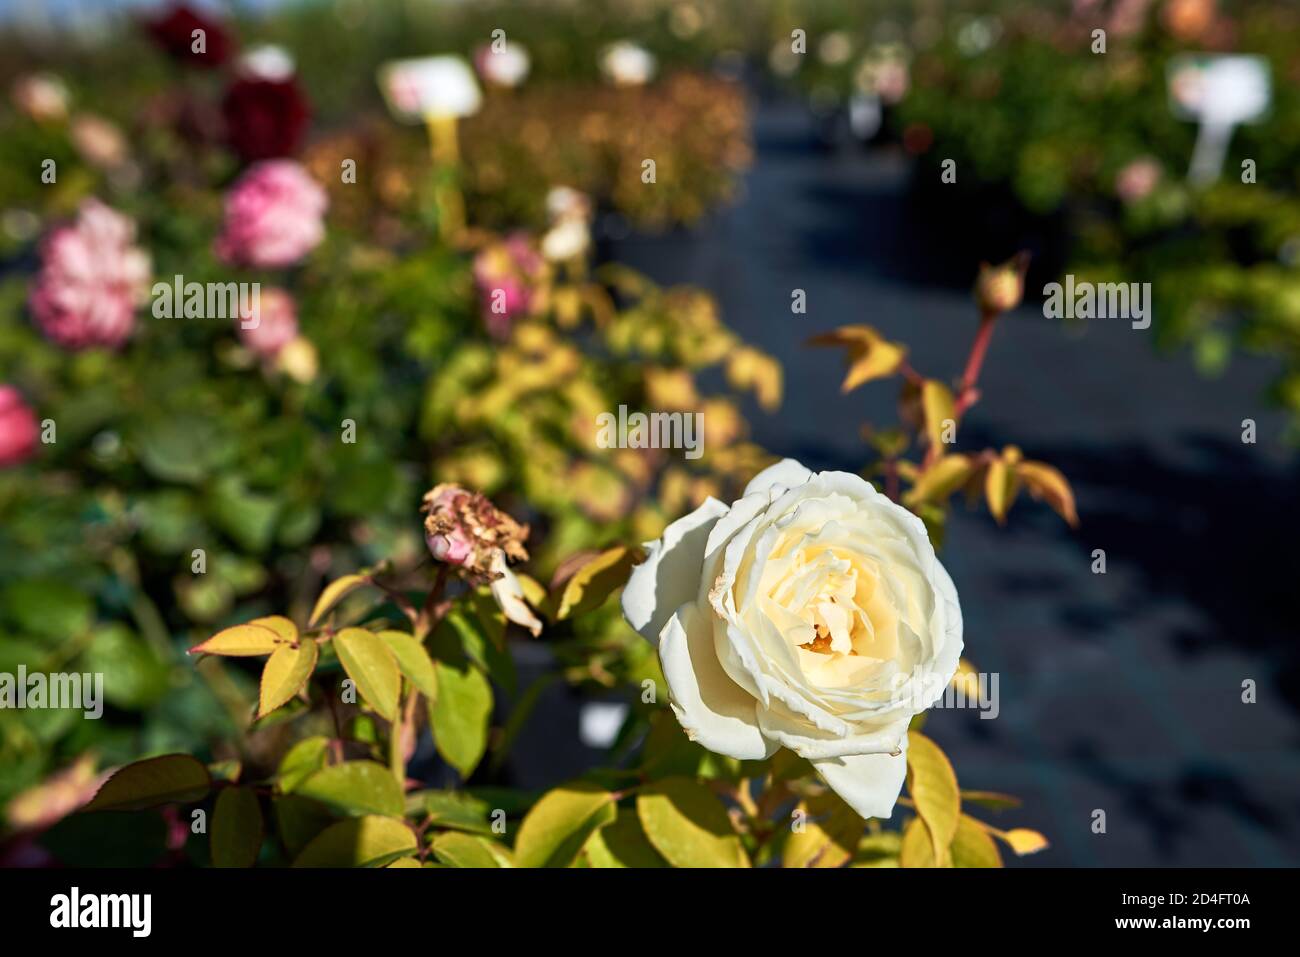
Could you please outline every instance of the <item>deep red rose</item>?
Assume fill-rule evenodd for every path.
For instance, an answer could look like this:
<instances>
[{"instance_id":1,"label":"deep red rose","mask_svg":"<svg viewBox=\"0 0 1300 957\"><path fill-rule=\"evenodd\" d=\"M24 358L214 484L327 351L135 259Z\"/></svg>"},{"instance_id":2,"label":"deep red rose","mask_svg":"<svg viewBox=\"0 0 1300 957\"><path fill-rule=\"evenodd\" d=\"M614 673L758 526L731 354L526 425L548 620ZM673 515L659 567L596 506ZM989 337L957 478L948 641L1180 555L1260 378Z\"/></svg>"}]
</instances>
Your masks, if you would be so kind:
<instances>
[{"instance_id":1,"label":"deep red rose","mask_svg":"<svg viewBox=\"0 0 1300 957\"><path fill-rule=\"evenodd\" d=\"M234 81L227 90L222 103L227 142L245 163L293 156L300 146L310 118L310 109L306 96L294 79L276 80L245 77Z\"/></svg>"},{"instance_id":2,"label":"deep red rose","mask_svg":"<svg viewBox=\"0 0 1300 957\"><path fill-rule=\"evenodd\" d=\"M217 68L231 57L233 46L231 37L220 24L197 13L183 3L168 8L159 15L145 20L145 27L155 42L173 58L188 65L206 68ZM204 31L202 52L196 52L194 48L196 40L194 34L196 30Z\"/></svg>"}]
</instances>

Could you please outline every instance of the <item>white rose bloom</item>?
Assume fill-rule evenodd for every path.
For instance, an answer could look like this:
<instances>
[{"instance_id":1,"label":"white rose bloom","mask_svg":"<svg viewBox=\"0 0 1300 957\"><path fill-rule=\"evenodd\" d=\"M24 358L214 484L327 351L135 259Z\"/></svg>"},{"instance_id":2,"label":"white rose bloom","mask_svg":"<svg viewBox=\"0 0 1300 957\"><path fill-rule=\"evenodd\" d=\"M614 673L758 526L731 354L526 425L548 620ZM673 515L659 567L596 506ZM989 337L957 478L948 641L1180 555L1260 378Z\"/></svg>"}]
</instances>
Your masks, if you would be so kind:
<instances>
[{"instance_id":1,"label":"white rose bloom","mask_svg":"<svg viewBox=\"0 0 1300 957\"><path fill-rule=\"evenodd\" d=\"M527 76L530 70L530 58L525 48L518 43L508 42L499 50L495 50L489 45L481 47L476 53L475 64L481 76L488 82L499 86L513 88L520 84Z\"/></svg>"},{"instance_id":2,"label":"white rose bloom","mask_svg":"<svg viewBox=\"0 0 1300 957\"><path fill-rule=\"evenodd\" d=\"M667 528L660 540L647 544L648 559L633 570L621 599L626 619L657 647L675 714L691 738L710 750L738 759L765 759L784 745L810 761L828 784L863 817L889 817L904 782L909 719L939 698L955 672L962 648L962 616L953 582L937 559L922 522L857 475L840 472L814 473L788 458L758 474L731 507L712 498Z\"/></svg>"},{"instance_id":3,"label":"white rose bloom","mask_svg":"<svg viewBox=\"0 0 1300 957\"><path fill-rule=\"evenodd\" d=\"M654 76L657 68L657 60L653 54L637 44L627 41L619 41L605 46L600 55L600 68L607 79L616 85L623 86L635 86L647 84Z\"/></svg>"}]
</instances>

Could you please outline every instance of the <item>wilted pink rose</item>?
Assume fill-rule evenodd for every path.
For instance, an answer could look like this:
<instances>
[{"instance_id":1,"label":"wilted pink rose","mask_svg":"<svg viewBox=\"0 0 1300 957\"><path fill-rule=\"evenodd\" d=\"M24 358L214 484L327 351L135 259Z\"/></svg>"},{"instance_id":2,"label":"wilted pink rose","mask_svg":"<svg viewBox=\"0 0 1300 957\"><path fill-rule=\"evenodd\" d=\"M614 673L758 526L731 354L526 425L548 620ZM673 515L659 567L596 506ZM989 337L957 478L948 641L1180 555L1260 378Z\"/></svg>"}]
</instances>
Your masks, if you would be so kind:
<instances>
[{"instance_id":1,"label":"wilted pink rose","mask_svg":"<svg viewBox=\"0 0 1300 957\"><path fill-rule=\"evenodd\" d=\"M38 426L35 414L24 401L16 388L6 385L0 385L0 468L15 465L30 457L34 451L38 440Z\"/></svg>"},{"instance_id":2,"label":"wilted pink rose","mask_svg":"<svg viewBox=\"0 0 1300 957\"><path fill-rule=\"evenodd\" d=\"M495 339L506 339L513 322L528 314L532 305L534 291L544 268L544 262L526 235L517 232L501 242L485 247L475 258L473 272L481 303L481 313L486 328Z\"/></svg>"},{"instance_id":3,"label":"wilted pink rose","mask_svg":"<svg viewBox=\"0 0 1300 957\"><path fill-rule=\"evenodd\" d=\"M47 337L65 348L76 349L97 346L119 346L133 330L135 309L147 298L150 267L148 254L133 244L136 228L131 220L94 199L84 201L74 222L55 229L44 241L41 248L42 268L29 294L29 306L38 325Z\"/></svg>"},{"instance_id":4,"label":"wilted pink rose","mask_svg":"<svg viewBox=\"0 0 1300 957\"><path fill-rule=\"evenodd\" d=\"M274 358L285 345L298 335L298 323L295 303L290 294L279 288L260 289L256 310L241 311L238 328L238 334L245 347L263 358Z\"/></svg>"},{"instance_id":5,"label":"wilted pink rose","mask_svg":"<svg viewBox=\"0 0 1300 957\"><path fill-rule=\"evenodd\" d=\"M1161 164L1150 156L1133 160L1123 167L1116 176L1115 190L1118 197L1125 203L1134 203L1146 198L1159 183L1163 175Z\"/></svg>"},{"instance_id":6,"label":"wilted pink rose","mask_svg":"<svg viewBox=\"0 0 1300 957\"><path fill-rule=\"evenodd\" d=\"M228 263L261 267L283 267L297 262L320 243L324 235L323 215L328 205L326 193L296 161L281 159L257 163L239 178L226 196L223 228L215 243L217 257Z\"/></svg>"}]
</instances>

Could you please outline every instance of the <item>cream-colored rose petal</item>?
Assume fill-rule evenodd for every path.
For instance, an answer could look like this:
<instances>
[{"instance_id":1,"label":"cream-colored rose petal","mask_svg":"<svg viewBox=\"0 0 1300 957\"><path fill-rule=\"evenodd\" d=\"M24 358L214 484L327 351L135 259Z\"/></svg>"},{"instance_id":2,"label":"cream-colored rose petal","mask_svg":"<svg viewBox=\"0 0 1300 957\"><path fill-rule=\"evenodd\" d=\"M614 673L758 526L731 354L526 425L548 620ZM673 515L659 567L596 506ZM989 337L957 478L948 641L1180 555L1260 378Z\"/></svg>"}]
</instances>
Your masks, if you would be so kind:
<instances>
[{"instance_id":1,"label":"cream-colored rose petal","mask_svg":"<svg viewBox=\"0 0 1300 957\"><path fill-rule=\"evenodd\" d=\"M801 485L808 481L813 475L811 471L795 460L787 458L759 472L747 485L744 491L745 496L765 491L775 485L791 488Z\"/></svg>"},{"instance_id":2,"label":"cream-colored rose petal","mask_svg":"<svg viewBox=\"0 0 1300 957\"><path fill-rule=\"evenodd\" d=\"M705 549L711 529L729 509L724 503L710 497L694 511L669 525L660 540L646 544L648 555L646 561L634 568L623 591L621 602L625 619L647 640L657 643L668 619L681 604L695 598L699 592Z\"/></svg>"},{"instance_id":3,"label":"cream-colored rose petal","mask_svg":"<svg viewBox=\"0 0 1300 957\"><path fill-rule=\"evenodd\" d=\"M534 637L540 635L543 625L526 603L521 583L506 564L506 555L499 549L493 556L490 569L497 577L490 584L491 594L507 619L528 629Z\"/></svg>"},{"instance_id":4,"label":"cream-colored rose petal","mask_svg":"<svg viewBox=\"0 0 1300 957\"><path fill-rule=\"evenodd\" d=\"M757 760L770 756L776 749L764 737L758 728L755 699L727 676L715 654L711 624L695 603L687 602L681 606L664 627L659 644L660 661L669 687L672 707L688 736L711 751L741 760Z\"/></svg>"},{"instance_id":5,"label":"cream-colored rose petal","mask_svg":"<svg viewBox=\"0 0 1300 957\"><path fill-rule=\"evenodd\" d=\"M894 754L865 754L836 758L813 760L812 764L832 789L863 818L887 818L891 816L906 776L906 753Z\"/></svg>"}]
</instances>

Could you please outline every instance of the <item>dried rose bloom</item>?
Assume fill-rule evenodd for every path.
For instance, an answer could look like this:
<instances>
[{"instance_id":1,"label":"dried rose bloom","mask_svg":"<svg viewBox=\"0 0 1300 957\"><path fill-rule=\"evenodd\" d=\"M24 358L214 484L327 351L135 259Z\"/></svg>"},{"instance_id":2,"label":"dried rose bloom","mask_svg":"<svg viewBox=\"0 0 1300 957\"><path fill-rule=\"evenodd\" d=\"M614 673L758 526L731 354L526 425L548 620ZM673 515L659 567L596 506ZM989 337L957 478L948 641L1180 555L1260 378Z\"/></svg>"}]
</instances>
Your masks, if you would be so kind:
<instances>
[{"instance_id":1,"label":"dried rose bloom","mask_svg":"<svg viewBox=\"0 0 1300 957\"><path fill-rule=\"evenodd\" d=\"M521 584L507 565L508 560L525 561L529 556L523 544L530 529L495 507L487 497L452 484L444 483L436 486L424 495L422 510L427 544L434 559L460 568L465 579L474 585L488 584L496 601L508 619L527 628L535 635L540 634L541 624L524 602Z\"/></svg>"}]
</instances>

